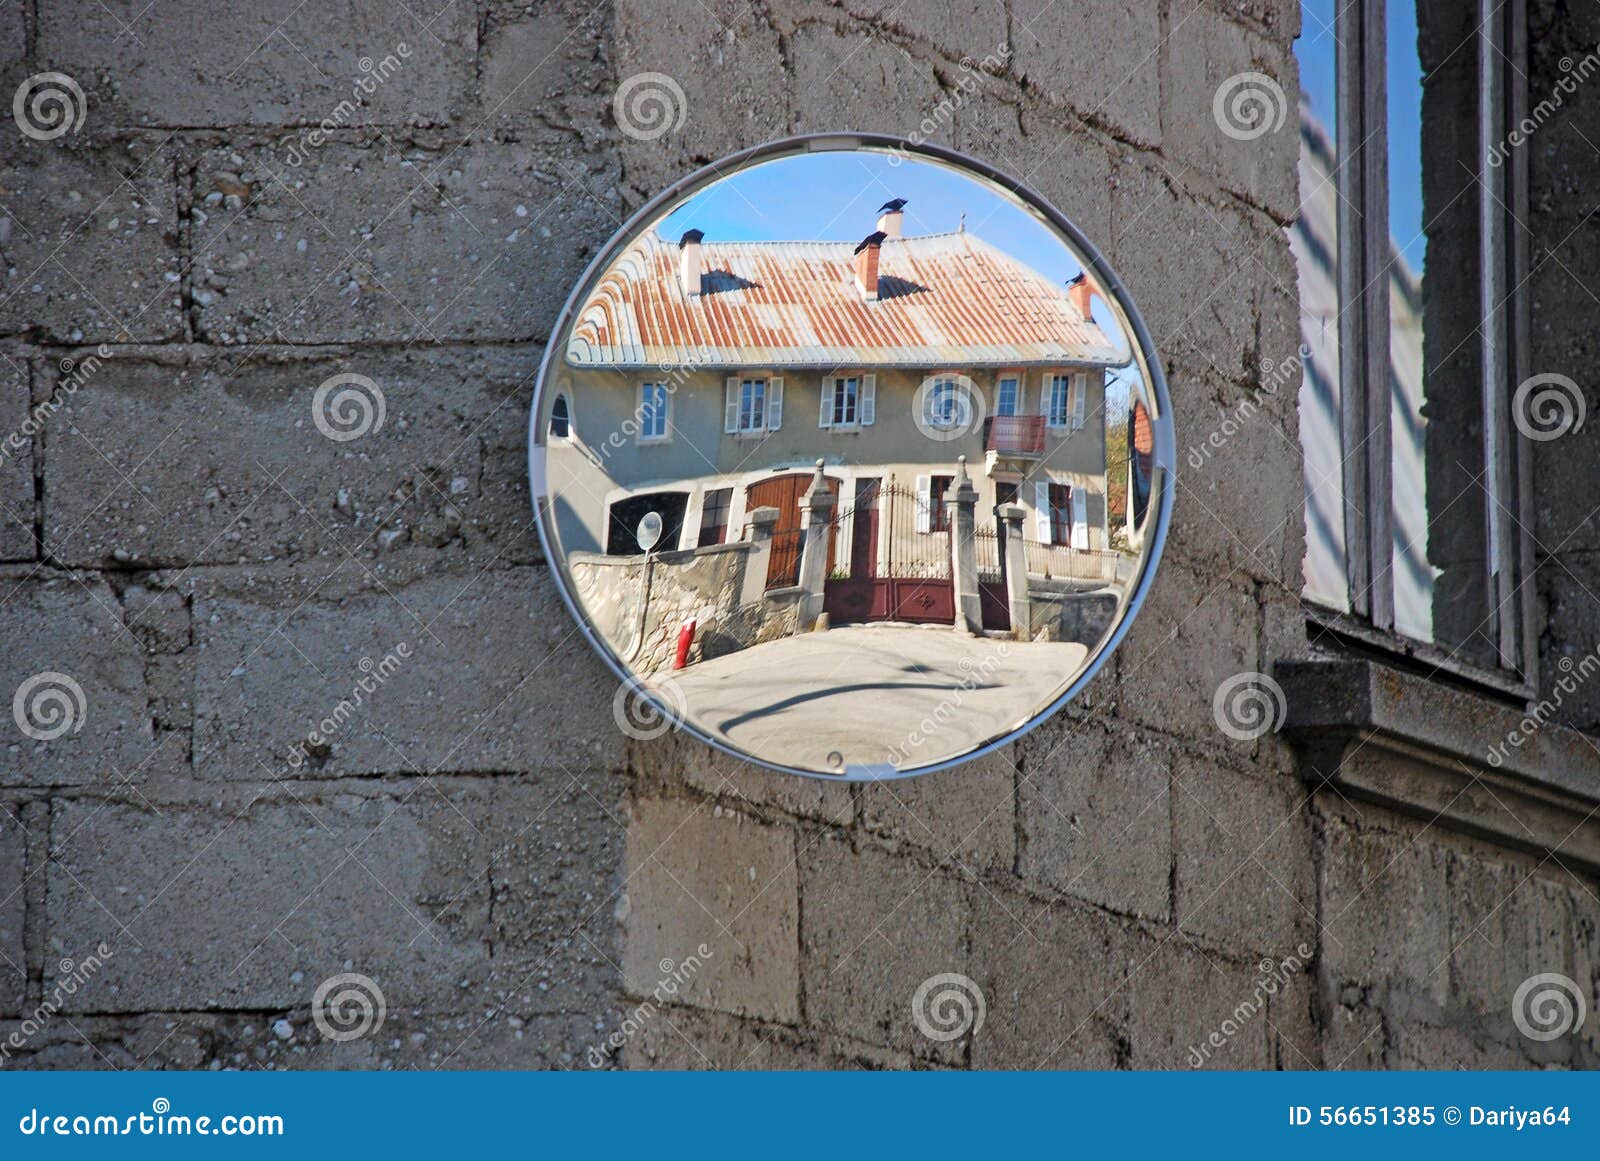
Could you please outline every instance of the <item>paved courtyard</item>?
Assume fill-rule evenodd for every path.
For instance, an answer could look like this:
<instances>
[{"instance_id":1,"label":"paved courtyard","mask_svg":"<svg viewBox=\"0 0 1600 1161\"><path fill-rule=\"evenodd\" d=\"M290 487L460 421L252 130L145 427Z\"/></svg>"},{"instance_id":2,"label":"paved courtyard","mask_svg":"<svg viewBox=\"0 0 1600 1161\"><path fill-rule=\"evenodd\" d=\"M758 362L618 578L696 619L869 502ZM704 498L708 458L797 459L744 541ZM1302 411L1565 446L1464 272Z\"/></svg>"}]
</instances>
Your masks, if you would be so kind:
<instances>
[{"instance_id":1,"label":"paved courtyard","mask_svg":"<svg viewBox=\"0 0 1600 1161\"><path fill-rule=\"evenodd\" d=\"M776 641L693 665L678 673L658 675L657 682L671 680L695 724L744 751L772 761L842 775L848 767L896 762L901 766L920 766L956 755L1023 722L1056 694L1083 665L1088 650L1081 644L975 638L944 627L880 624L844 627Z\"/></svg>"}]
</instances>

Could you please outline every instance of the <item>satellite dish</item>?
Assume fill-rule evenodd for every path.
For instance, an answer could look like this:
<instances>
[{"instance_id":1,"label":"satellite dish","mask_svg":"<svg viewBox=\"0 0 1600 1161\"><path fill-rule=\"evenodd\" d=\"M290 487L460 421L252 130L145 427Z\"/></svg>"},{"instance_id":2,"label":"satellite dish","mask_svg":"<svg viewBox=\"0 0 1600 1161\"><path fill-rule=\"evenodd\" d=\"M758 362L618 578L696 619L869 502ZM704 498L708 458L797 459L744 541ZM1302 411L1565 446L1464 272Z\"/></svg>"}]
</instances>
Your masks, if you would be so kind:
<instances>
[{"instance_id":1,"label":"satellite dish","mask_svg":"<svg viewBox=\"0 0 1600 1161\"><path fill-rule=\"evenodd\" d=\"M655 511L650 511L640 521L636 530L636 538L640 547L647 553L654 548L660 539L663 529L663 521L661 515Z\"/></svg>"}]
</instances>

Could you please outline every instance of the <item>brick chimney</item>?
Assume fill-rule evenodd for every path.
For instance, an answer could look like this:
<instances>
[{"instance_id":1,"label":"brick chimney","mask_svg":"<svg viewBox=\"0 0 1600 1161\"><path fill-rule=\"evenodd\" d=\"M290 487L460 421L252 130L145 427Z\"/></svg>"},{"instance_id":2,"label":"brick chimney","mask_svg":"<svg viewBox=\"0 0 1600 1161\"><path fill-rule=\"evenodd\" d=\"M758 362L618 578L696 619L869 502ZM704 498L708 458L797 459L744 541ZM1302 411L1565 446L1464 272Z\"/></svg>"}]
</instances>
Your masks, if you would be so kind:
<instances>
[{"instance_id":1,"label":"brick chimney","mask_svg":"<svg viewBox=\"0 0 1600 1161\"><path fill-rule=\"evenodd\" d=\"M1080 273L1068 285L1068 294L1069 300L1080 313L1083 321L1092 321L1091 308L1091 298L1096 294L1091 284L1084 274Z\"/></svg>"},{"instance_id":2,"label":"brick chimney","mask_svg":"<svg viewBox=\"0 0 1600 1161\"><path fill-rule=\"evenodd\" d=\"M877 300L878 294L879 264L881 245L887 235L883 231L878 231L867 236L855 249L855 282L857 287L868 300Z\"/></svg>"},{"instance_id":3,"label":"brick chimney","mask_svg":"<svg viewBox=\"0 0 1600 1161\"><path fill-rule=\"evenodd\" d=\"M888 238L900 238L903 233L903 209L907 203L907 199L895 198L880 207L876 229Z\"/></svg>"},{"instance_id":4,"label":"brick chimney","mask_svg":"<svg viewBox=\"0 0 1600 1161\"><path fill-rule=\"evenodd\" d=\"M696 296L702 293L703 260L701 242L704 237L703 231L696 229L690 229L683 234L680 240L680 280L685 295Z\"/></svg>"}]
</instances>

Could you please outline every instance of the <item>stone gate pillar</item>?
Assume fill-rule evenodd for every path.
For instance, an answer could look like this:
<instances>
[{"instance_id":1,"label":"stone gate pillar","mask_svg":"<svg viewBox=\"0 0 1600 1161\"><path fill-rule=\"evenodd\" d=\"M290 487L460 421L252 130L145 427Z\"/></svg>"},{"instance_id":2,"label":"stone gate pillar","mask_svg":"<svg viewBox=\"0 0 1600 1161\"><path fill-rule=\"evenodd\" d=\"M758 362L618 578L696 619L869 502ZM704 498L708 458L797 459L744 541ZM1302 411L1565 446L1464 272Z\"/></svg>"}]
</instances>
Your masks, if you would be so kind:
<instances>
[{"instance_id":1,"label":"stone gate pillar","mask_svg":"<svg viewBox=\"0 0 1600 1161\"><path fill-rule=\"evenodd\" d=\"M1031 640L1031 619L1027 569L1026 550L1023 538L1023 526L1027 510L1017 503L998 506L997 514L1002 524L1004 538L1005 568L1008 604L1013 636L1019 640Z\"/></svg>"},{"instance_id":2,"label":"stone gate pillar","mask_svg":"<svg viewBox=\"0 0 1600 1161\"><path fill-rule=\"evenodd\" d=\"M802 591L797 612L795 633L811 631L823 610L828 554L828 539L832 532L832 519L835 497L824 476L824 460L818 458L812 483L801 499L803 544L800 563L798 584Z\"/></svg>"},{"instance_id":3,"label":"stone gate pillar","mask_svg":"<svg viewBox=\"0 0 1600 1161\"><path fill-rule=\"evenodd\" d=\"M952 574L955 611L954 626L973 634L982 633L982 618L976 555L976 525L975 516L978 494L967 473L966 458L963 454L958 459L957 475L947 494L946 501L951 532Z\"/></svg>"},{"instance_id":4,"label":"stone gate pillar","mask_svg":"<svg viewBox=\"0 0 1600 1161\"><path fill-rule=\"evenodd\" d=\"M764 597L769 569L774 529L780 514L776 507L759 507L749 512L747 517L751 527L750 542L752 546L746 555L744 573L740 596L740 606L759 604Z\"/></svg>"}]
</instances>

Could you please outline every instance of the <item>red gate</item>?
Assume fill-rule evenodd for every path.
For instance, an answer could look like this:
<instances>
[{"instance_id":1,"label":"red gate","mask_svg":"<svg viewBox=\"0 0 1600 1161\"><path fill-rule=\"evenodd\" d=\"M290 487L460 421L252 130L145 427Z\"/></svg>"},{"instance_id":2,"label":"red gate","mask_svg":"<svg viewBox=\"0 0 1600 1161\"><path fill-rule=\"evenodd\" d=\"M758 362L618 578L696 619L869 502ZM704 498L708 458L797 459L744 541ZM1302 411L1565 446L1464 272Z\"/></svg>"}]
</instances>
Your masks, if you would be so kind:
<instances>
[{"instance_id":1,"label":"red gate","mask_svg":"<svg viewBox=\"0 0 1600 1161\"><path fill-rule=\"evenodd\" d=\"M896 621L953 624L955 615L948 516L943 506L900 486L873 478L857 480L854 504L834 517L834 543L850 546L849 568L830 568L824 594L824 607L833 622Z\"/></svg>"}]
</instances>

